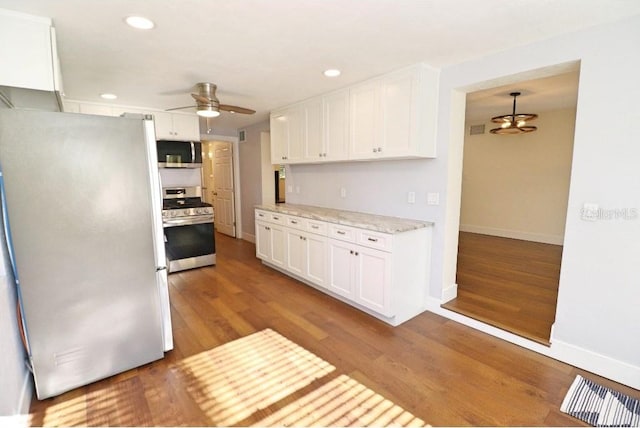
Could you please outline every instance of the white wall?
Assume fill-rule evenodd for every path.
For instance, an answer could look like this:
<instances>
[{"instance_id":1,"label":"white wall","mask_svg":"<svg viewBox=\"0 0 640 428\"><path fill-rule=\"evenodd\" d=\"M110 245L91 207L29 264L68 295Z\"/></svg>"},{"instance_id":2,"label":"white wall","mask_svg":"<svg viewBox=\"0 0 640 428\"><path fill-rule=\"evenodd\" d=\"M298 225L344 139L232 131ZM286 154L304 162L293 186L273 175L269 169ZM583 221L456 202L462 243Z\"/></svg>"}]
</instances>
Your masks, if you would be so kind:
<instances>
[{"instance_id":1,"label":"white wall","mask_svg":"<svg viewBox=\"0 0 640 428\"><path fill-rule=\"evenodd\" d=\"M580 210L584 202L595 202L608 209L640 209L640 126L640 113L637 102L640 98L640 79L636 76L640 66L640 16L628 20L559 37L446 68L441 71L437 145L438 158L430 160L354 163L326 165L292 166L286 185L300 186L300 193L287 194L288 202L327 206L434 221L434 227L430 296L438 301L455 287L456 261L461 189L465 93L542 76L531 71L570 62L581 61L581 65L571 182L556 322L552 334L551 355L640 389L640 315L636 302L640 302L640 264L636 261L640 250L640 221L636 218L588 222L580 219ZM440 206L426 206L426 191L440 193ZM416 191L416 204L407 204L404 194L409 190ZM338 186L347 187L347 198L340 200Z\"/></svg>"},{"instance_id":2,"label":"white wall","mask_svg":"<svg viewBox=\"0 0 640 428\"><path fill-rule=\"evenodd\" d=\"M262 184L261 161L261 132L265 131L269 131L269 121L267 120L245 128L246 141L239 144L239 159L241 198L242 237L249 240L255 239L254 206L262 203Z\"/></svg>"},{"instance_id":3,"label":"white wall","mask_svg":"<svg viewBox=\"0 0 640 428\"><path fill-rule=\"evenodd\" d=\"M5 239L1 213L0 214L0 333L0 391L0 417L27 414L32 394L32 386L29 373L24 363L25 353L18 330L16 312L16 295L15 284L8 256L5 250Z\"/></svg>"},{"instance_id":4,"label":"white wall","mask_svg":"<svg viewBox=\"0 0 640 428\"><path fill-rule=\"evenodd\" d=\"M517 135L493 135L488 130L498 125L486 121L484 134L469 135L469 122L465 128L461 210L460 215L460 230L491 235L562 245L563 241L569 188L575 119L575 109L538 112L539 118L530 124L539 128L533 133Z\"/></svg>"},{"instance_id":5,"label":"white wall","mask_svg":"<svg viewBox=\"0 0 640 428\"><path fill-rule=\"evenodd\" d=\"M462 115L457 98L445 95L476 90L490 82L494 86L507 83L520 73L577 60L581 62L571 181L556 321L552 334L551 354L585 368L640 389L640 340L636 340L640 331L640 314L635 303L640 301L640 264L636 261L640 250L640 222L631 210L640 208L640 151L638 127L629 124L637 123L640 117L637 101L640 96L640 82L636 76L640 66L640 15L624 21L556 38L454 66L442 70L438 145L440 154L450 159L447 218L454 219L459 208L460 186L456 180L461 153L462 138L450 135ZM458 244L454 229L450 227L442 242L436 242L436 249L446 255L440 286L445 289L455 283L455 257L451 251ZM594 202L606 209L628 209L629 217L610 220L586 221L581 219L581 209L584 202Z\"/></svg>"}]
</instances>

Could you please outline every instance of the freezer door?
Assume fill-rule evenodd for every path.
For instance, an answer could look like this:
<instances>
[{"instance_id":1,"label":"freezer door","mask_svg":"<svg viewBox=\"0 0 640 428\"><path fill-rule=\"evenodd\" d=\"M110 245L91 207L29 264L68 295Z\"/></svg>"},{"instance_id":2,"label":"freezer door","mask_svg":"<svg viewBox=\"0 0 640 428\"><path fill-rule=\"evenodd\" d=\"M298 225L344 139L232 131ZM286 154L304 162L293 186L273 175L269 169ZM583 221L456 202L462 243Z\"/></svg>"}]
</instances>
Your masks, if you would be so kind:
<instances>
[{"instance_id":1,"label":"freezer door","mask_svg":"<svg viewBox=\"0 0 640 428\"><path fill-rule=\"evenodd\" d=\"M163 329L154 237L154 211L149 177L150 171L144 128L142 120L99 116L18 110L0 110L0 158L4 172L7 204L19 277L26 329L38 398L42 399L147 363L163 357Z\"/></svg>"}]
</instances>

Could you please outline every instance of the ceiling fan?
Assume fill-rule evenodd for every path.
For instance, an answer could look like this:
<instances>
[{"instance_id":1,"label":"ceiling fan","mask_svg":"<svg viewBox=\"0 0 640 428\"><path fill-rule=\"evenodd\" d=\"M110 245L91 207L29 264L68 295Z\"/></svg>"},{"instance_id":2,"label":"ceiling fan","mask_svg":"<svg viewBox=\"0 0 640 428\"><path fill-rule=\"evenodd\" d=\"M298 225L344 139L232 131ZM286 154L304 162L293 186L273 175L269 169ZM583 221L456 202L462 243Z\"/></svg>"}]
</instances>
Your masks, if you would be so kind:
<instances>
[{"instance_id":1,"label":"ceiling fan","mask_svg":"<svg viewBox=\"0 0 640 428\"><path fill-rule=\"evenodd\" d=\"M196 84L195 87L199 93L191 93L191 96L196 100L196 113L200 116L208 118L216 117L220 115L220 111L227 111L231 113L254 114L255 110L232 105L220 104L219 100L216 96L216 92L217 86L212 83L201 82ZM191 105L192 106L179 107L167 109L166 111L170 111L191 108L195 107Z\"/></svg>"}]
</instances>

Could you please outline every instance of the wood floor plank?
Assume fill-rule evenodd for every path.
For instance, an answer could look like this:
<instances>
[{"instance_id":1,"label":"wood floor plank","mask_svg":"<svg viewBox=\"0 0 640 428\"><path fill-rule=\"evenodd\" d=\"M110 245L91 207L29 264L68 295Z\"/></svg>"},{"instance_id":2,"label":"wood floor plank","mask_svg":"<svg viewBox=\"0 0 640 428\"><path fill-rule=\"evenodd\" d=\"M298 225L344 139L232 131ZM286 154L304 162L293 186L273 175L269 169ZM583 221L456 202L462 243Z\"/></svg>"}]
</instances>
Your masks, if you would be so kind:
<instances>
[{"instance_id":1,"label":"wood floor plank","mask_svg":"<svg viewBox=\"0 0 640 428\"><path fill-rule=\"evenodd\" d=\"M339 377L346 375L432 425L580 426L584 424L559 412L560 403L577 373L598 380L592 375L430 313L425 313L394 328L352 307L265 266L256 259L254 244L217 235L218 265L169 275L175 346L163 359L47 400L32 400L30 425L35 426L82 426L97 424L107 426L209 426L217 424L211 406L190 390L194 382L204 388L207 378L189 379L179 367L198 363L200 357L216 347L264 329L272 329L333 366L331 373L240 420L241 425L256 424ZM547 282L553 270L544 251L526 248L518 251L536 251L546 272L538 276L528 268L518 273L544 296L548 291ZM640 398L638 391L604 380L624 392ZM511 268L514 262L511 258L498 269L498 274ZM480 275L485 283L495 273ZM474 269L483 265L476 260Z\"/></svg>"},{"instance_id":2,"label":"wood floor plank","mask_svg":"<svg viewBox=\"0 0 640 428\"><path fill-rule=\"evenodd\" d=\"M555 316L562 251L562 246L464 232L460 232L459 240L457 273L458 297L442 306L545 345L549 345L551 329Z\"/></svg>"}]
</instances>

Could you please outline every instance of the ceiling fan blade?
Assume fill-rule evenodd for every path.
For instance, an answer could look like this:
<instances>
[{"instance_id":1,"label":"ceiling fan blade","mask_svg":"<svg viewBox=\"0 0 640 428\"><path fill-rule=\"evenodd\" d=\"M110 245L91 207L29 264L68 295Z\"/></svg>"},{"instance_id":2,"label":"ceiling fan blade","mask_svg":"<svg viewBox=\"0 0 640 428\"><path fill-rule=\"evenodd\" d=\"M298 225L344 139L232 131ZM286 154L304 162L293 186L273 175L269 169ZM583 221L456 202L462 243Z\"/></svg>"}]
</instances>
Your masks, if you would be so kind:
<instances>
[{"instance_id":1,"label":"ceiling fan blade","mask_svg":"<svg viewBox=\"0 0 640 428\"><path fill-rule=\"evenodd\" d=\"M218 109L222 110L236 113L249 114L254 114L255 110L250 109L237 106L228 105L220 104Z\"/></svg>"},{"instance_id":2,"label":"ceiling fan blade","mask_svg":"<svg viewBox=\"0 0 640 428\"><path fill-rule=\"evenodd\" d=\"M207 97L197 94L191 93L191 96L197 101L206 104L210 104L214 101L213 100Z\"/></svg>"},{"instance_id":3,"label":"ceiling fan blade","mask_svg":"<svg viewBox=\"0 0 640 428\"><path fill-rule=\"evenodd\" d=\"M191 105L190 106L178 107L171 108L167 109L165 109L165 111L169 111L180 110L185 109L194 108L197 106Z\"/></svg>"}]
</instances>

